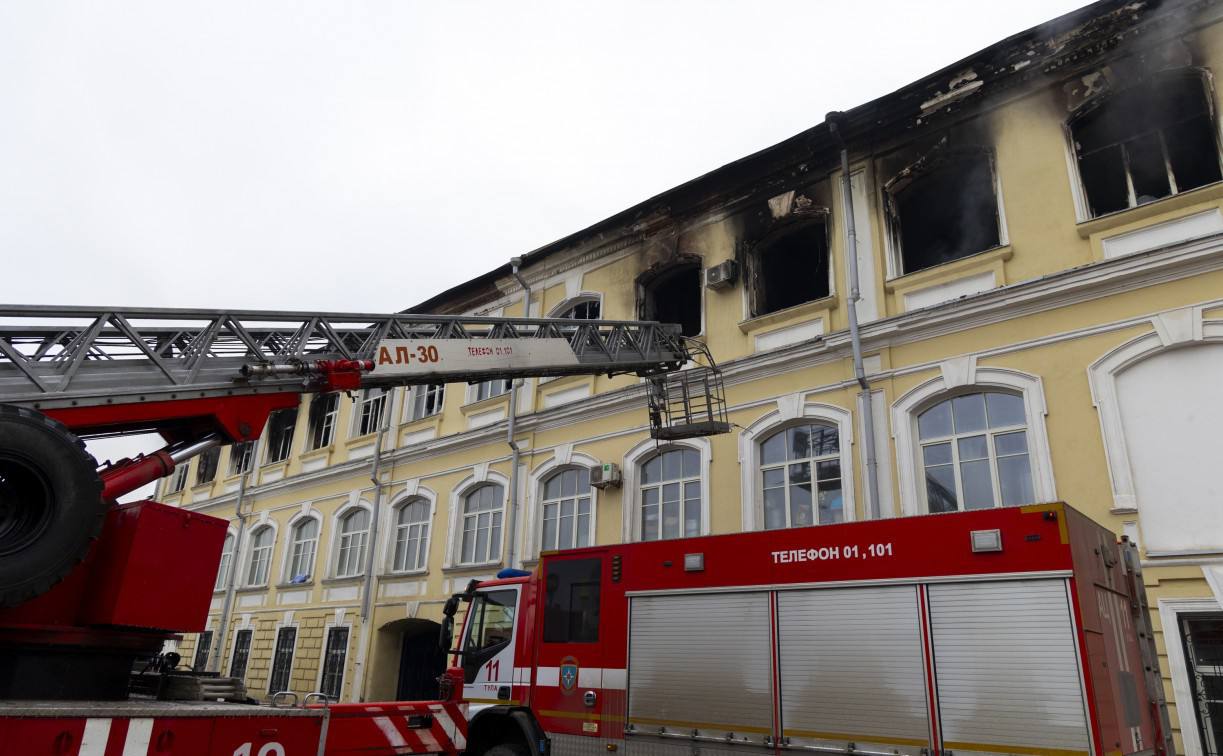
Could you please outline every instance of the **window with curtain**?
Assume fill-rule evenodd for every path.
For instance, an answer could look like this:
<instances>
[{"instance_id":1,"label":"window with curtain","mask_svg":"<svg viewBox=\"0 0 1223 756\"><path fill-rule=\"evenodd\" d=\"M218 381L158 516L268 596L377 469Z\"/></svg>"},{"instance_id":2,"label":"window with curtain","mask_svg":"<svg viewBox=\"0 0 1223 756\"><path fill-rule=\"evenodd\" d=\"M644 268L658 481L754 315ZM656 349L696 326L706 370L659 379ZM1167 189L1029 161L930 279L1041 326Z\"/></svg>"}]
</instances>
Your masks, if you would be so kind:
<instances>
[{"instance_id":1,"label":"window with curtain","mask_svg":"<svg viewBox=\"0 0 1223 756\"><path fill-rule=\"evenodd\" d=\"M319 521L311 517L299 521L292 528L290 539L290 557L287 578L290 583L299 583L306 582L312 577L316 554L319 531Z\"/></svg>"}]
</instances>

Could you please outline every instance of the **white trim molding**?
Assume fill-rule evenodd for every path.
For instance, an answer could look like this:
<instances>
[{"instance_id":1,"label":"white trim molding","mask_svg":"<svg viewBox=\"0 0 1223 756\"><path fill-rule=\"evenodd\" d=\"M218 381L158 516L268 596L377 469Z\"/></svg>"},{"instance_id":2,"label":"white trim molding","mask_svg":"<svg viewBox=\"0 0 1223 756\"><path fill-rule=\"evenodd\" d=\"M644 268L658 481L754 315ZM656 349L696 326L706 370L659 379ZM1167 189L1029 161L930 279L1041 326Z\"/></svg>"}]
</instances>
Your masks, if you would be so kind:
<instances>
[{"instance_id":1,"label":"white trim molding","mask_svg":"<svg viewBox=\"0 0 1223 756\"><path fill-rule=\"evenodd\" d=\"M1188 666L1181 640L1181 632L1179 622L1181 614L1202 613L1216 613L1223 609L1218 602L1210 598L1161 598L1158 602L1158 608L1168 663L1182 744L1186 756L1204 756L1198 731L1196 712L1197 708L1190 682ZM1192 718L1186 717L1187 712Z\"/></svg>"},{"instance_id":2,"label":"white trim molding","mask_svg":"<svg viewBox=\"0 0 1223 756\"><path fill-rule=\"evenodd\" d=\"M507 515L508 495L510 488L510 480L508 476L489 468L489 462L482 462L474 466L471 473L452 488L449 498L449 510L446 554L443 567L474 567L500 564L504 561L509 528ZM502 486L502 542L500 546L499 558L486 563L464 564L460 563L461 535L460 516L465 496L478 486L487 483L494 483Z\"/></svg>"},{"instance_id":3,"label":"white trim molding","mask_svg":"<svg viewBox=\"0 0 1223 756\"><path fill-rule=\"evenodd\" d=\"M1045 420L1047 413L1042 381L1039 377L1013 369L978 366L975 356L964 356L947 360L940 365L940 374L903 394L892 405L892 432L896 450L902 516L922 515L922 497L919 488L921 478L916 429L916 412L940 396L969 389L1001 388L1019 393L1024 401L1028 432L1029 455L1036 503L1058 501Z\"/></svg>"},{"instance_id":4,"label":"white trim molding","mask_svg":"<svg viewBox=\"0 0 1223 756\"><path fill-rule=\"evenodd\" d=\"M622 542L640 542L640 466L653 455L671 449L686 448L698 450L701 458L701 535L708 535L711 531L710 482L712 459L712 444L709 438L702 437L671 443L662 443L648 438L633 446L624 455L622 469Z\"/></svg>"},{"instance_id":5,"label":"white trim molding","mask_svg":"<svg viewBox=\"0 0 1223 756\"><path fill-rule=\"evenodd\" d=\"M537 466L527 475L527 494L524 498L523 537L522 541L523 545L520 558L526 560L537 559L541 550L543 490L546 480L556 473L566 469L589 468L601 465L599 460L589 455L573 451L572 444L566 443L555 448L553 457ZM600 491L592 486L590 491L591 499L591 545L593 545L597 527L599 496Z\"/></svg>"},{"instance_id":6,"label":"white trim molding","mask_svg":"<svg viewBox=\"0 0 1223 756\"><path fill-rule=\"evenodd\" d=\"M777 398L776 408L764 414L741 431L738 438L738 452L740 467L742 528L744 532L764 529L763 504L760 494L762 486L760 474L760 441L774 432L804 422L827 423L838 429L844 518L846 522L857 519L856 504L854 493L854 466L853 461L854 425L851 411L834 405L807 401L801 393Z\"/></svg>"},{"instance_id":7,"label":"white trim molding","mask_svg":"<svg viewBox=\"0 0 1223 756\"><path fill-rule=\"evenodd\" d=\"M1097 409L1113 497L1113 510L1118 513L1137 513L1138 506L1130 455L1124 433L1117 391L1117 376L1137 363L1167 350L1203 342L1223 342L1223 321L1204 319L1206 304L1158 313L1151 318L1152 331L1115 347L1091 364L1087 370L1093 404Z\"/></svg>"}]
</instances>

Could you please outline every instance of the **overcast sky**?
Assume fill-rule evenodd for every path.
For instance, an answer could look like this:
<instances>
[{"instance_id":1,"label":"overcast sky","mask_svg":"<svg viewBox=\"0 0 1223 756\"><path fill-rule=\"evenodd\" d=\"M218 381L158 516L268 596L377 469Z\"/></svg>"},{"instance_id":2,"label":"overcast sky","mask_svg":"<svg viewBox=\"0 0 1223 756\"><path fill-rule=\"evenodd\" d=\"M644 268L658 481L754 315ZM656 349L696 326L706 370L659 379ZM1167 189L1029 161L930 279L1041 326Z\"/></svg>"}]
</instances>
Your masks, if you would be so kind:
<instances>
[{"instance_id":1,"label":"overcast sky","mask_svg":"<svg viewBox=\"0 0 1223 756\"><path fill-rule=\"evenodd\" d=\"M825 113L859 105L1019 31L1086 4L1072 0L787 2L698 0L661 2L454 2L291 0L168 2L9 0L0 4L0 258L4 263L2 300L15 303L222 307L381 311L401 309L691 178L790 136L822 120Z\"/></svg>"}]
</instances>

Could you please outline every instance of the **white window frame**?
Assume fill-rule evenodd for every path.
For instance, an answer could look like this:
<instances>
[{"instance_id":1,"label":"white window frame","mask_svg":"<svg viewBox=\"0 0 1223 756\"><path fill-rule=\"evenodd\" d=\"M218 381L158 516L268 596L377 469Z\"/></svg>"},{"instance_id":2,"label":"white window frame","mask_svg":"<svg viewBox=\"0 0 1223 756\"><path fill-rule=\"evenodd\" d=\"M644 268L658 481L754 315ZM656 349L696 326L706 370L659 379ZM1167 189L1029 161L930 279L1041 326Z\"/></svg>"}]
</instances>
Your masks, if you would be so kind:
<instances>
[{"instance_id":1,"label":"white window frame","mask_svg":"<svg viewBox=\"0 0 1223 756\"><path fill-rule=\"evenodd\" d=\"M257 452L257 440L235 442L237 443L230 445L229 454L228 477L233 477L250 471L253 467Z\"/></svg>"},{"instance_id":2,"label":"white window frame","mask_svg":"<svg viewBox=\"0 0 1223 756\"><path fill-rule=\"evenodd\" d=\"M288 460L293 454L293 450L296 440L296 429L301 416L301 408L300 407L277 410L270 414L267 426L267 441L265 445L264 456L265 464L277 464ZM280 413L287 413L294 412L294 422L288 436L289 444L283 456L273 459L274 440L271 433L272 420Z\"/></svg>"},{"instance_id":3,"label":"white window frame","mask_svg":"<svg viewBox=\"0 0 1223 756\"><path fill-rule=\"evenodd\" d=\"M579 548L585 547L578 544L578 499L589 499L588 505L589 509L585 546L594 546L595 521L594 516L594 494L596 490L592 484L585 493L578 491L571 498L563 495L556 499L548 499L544 492L548 483L552 478L570 471L585 472L589 480L590 470L581 466L572 465L556 469L541 481L538 507L540 511L541 531L541 549L553 550ZM572 530L573 542L568 544L560 544L559 539L559 512L564 502L570 500L574 501L573 526ZM542 542L543 525L548 521L546 509L550 505L555 505L558 511L558 521L557 544L553 546Z\"/></svg>"},{"instance_id":4,"label":"white window frame","mask_svg":"<svg viewBox=\"0 0 1223 756\"><path fill-rule=\"evenodd\" d=\"M178 464L175 468L174 473L167 479L164 491L164 495L173 495L181 492L187 487L186 483L189 477L191 464L189 460Z\"/></svg>"},{"instance_id":5,"label":"white window frame","mask_svg":"<svg viewBox=\"0 0 1223 756\"><path fill-rule=\"evenodd\" d=\"M1008 246L1010 242L1008 226L1006 217L1001 172L998 168L997 147L993 145L988 147L990 167L993 176L994 192L997 208L999 241L997 246L976 251L965 256L916 271L905 271L903 261L903 251L894 239L893 222L887 210L887 190L885 186L891 177L877 177L878 206L881 210L884 222L883 231L887 281L923 271L936 269L974 256L983 252Z\"/></svg>"},{"instance_id":6,"label":"white window frame","mask_svg":"<svg viewBox=\"0 0 1223 756\"><path fill-rule=\"evenodd\" d=\"M233 528L229 528L226 533L218 566L218 572L214 584L214 592L226 590L230 572L234 567L237 535Z\"/></svg>"},{"instance_id":7,"label":"white window frame","mask_svg":"<svg viewBox=\"0 0 1223 756\"><path fill-rule=\"evenodd\" d=\"M571 297L568 297L550 310L547 317L554 318L563 318L565 313L580 305L592 302L598 304L600 317L599 320L605 317L603 298L601 293L593 292L582 292Z\"/></svg>"},{"instance_id":8,"label":"white window frame","mask_svg":"<svg viewBox=\"0 0 1223 756\"><path fill-rule=\"evenodd\" d=\"M601 461L589 455L573 451L573 444L563 444L553 449L553 457L531 470L527 478L527 489L529 493L529 505L524 510L522 557L536 559L542 549L542 508L544 483L554 473L563 469L577 467L585 467L592 468L601 466ZM591 545L596 544L600 499L602 490L591 486Z\"/></svg>"},{"instance_id":9,"label":"white window frame","mask_svg":"<svg viewBox=\"0 0 1223 756\"><path fill-rule=\"evenodd\" d=\"M312 397L308 405L307 414L307 451L327 448L335 443L335 439L339 416L340 400L340 394L336 392L326 392ZM330 396L334 403L332 409L320 414L319 419L327 428L326 437L326 443L315 444L315 425L313 421L313 413L310 411L317 397Z\"/></svg>"},{"instance_id":10,"label":"white window frame","mask_svg":"<svg viewBox=\"0 0 1223 756\"><path fill-rule=\"evenodd\" d=\"M1173 693L1173 700L1177 714L1185 756L1202 756L1203 751L1198 730L1197 706L1189 678L1189 668L1181 640L1179 620L1181 614L1208 613L1217 613L1223 609L1219 602L1212 598L1160 598L1157 603L1164 638Z\"/></svg>"},{"instance_id":11,"label":"white window frame","mask_svg":"<svg viewBox=\"0 0 1223 756\"><path fill-rule=\"evenodd\" d=\"M625 454L622 470L622 507L623 511L622 534L624 542L636 542L641 540L640 524L641 494L641 466L658 452L673 448L688 448L697 450L700 456L701 524L699 535L710 534L710 479L712 459L712 444L709 438L696 438L660 446L652 439L646 439L633 447Z\"/></svg>"},{"instance_id":12,"label":"white window frame","mask_svg":"<svg viewBox=\"0 0 1223 756\"><path fill-rule=\"evenodd\" d=\"M287 585L294 575L293 565L296 542L296 534L300 526L312 520L316 523L317 530L314 539L313 554L310 560L309 580L299 585L310 585L317 577L317 569L320 549L322 544L324 522L321 514L311 508L306 507L292 518L286 525L288 536L280 567L281 581Z\"/></svg>"},{"instance_id":13,"label":"white window frame","mask_svg":"<svg viewBox=\"0 0 1223 756\"><path fill-rule=\"evenodd\" d=\"M472 404L504 396L508 396L513 389L513 379L499 379L492 379L469 384L467 390L467 404ZM498 393L491 393L482 397L480 395L484 387L489 387L490 392L496 383L501 383L505 386L505 390Z\"/></svg>"},{"instance_id":14,"label":"white window frame","mask_svg":"<svg viewBox=\"0 0 1223 756\"><path fill-rule=\"evenodd\" d=\"M1047 412L1042 382L1039 377L1013 369L977 366L975 355L946 360L940 366L940 375L921 383L898 398L892 405L892 432L896 449L902 514L908 516L924 514L924 468L920 459L920 444L918 440L917 415L940 396L998 389L1017 394L1023 398L1028 434L1027 439L1035 504L1058 501L1045 419Z\"/></svg>"},{"instance_id":15,"label":"white window frame","mask_svg":"<svg viewBox=\"0 0 1223 756\"><path fill-rule=\"evenodd\" d=\"M277 537L277 528L271 521L263 521L252 527L245 549L244 559L242 561L243 571L241 584L246 587L263 587L268 585L272 574L272 561L274 556ZM262 581L251 581L251 573L256 555L255 536L266 529L271 533L271 542L268 547L267 560Z\"/></svg>"},{"instance_id":16,"label":"white window frame","mask_svg":"<svg viewBox=\"0 0 1223 756\"><path fill-rule=\"evenodd\" d=\"M362 500L356 503L348 504L338 510L333 517L333 521L330 557L330 575L335 578L356 578L364 575L367 558L367 549L371 548L370 539L370 526L373 520L372 508ZM362 548L356 572L341 572L341 556L344 549L346 536L361 536ZM343 525L350 516L355 514L359 510L364 511L369 518L369 523L364 531L360 531L350 534L343 533Z\"/></svg>"},{"instance_id":17,"label":"white window frame","mask_svg":"<svg viewBox=\"0 0 1223 756\"><path fill-rule=\"evenodd\" d=\"M989 463L991 491L994 501L993 508L1004 506L1001 475L999 469L999 459L1016 455L998 455L995 444L997 436L1023 432L1027 438L1028 429L1025 408L1025 423L994 427L988 424L978 431L954 431L949 435L922 439L918 429L917 452L921 457L921 482L919 486L923 512L929 512L929 498L924 457L925 447L949 444L951 455L949 465L954 476L957 511L966 511L965 490L962 477L962 462L959 442L967 438L985 437L988 455L981 460ZM1022 399L1011 392L973 387L964 391L958 391L942 397L936 397L930 404L915 411L917 417L939 405L960 397L981 395L984 400L988 419L988 407L986 395L990 393L1002 394ZM954 413L953 405L947 411Z\"/></svg>"},{"instance_id":18,"label":"white window frame","mask_svg":"<svg viewBox=\"0 0 1223 756\"><path fill-rule=\"evenodd\" d=\"M853 416L849 410L833 405L809 401L800 393L777 398L775 407L750 424L740 432L738 442L739 461L741 466L741 521L743 531L762 530L764 525L760 444L773 433L791 426L813 423L831 425L838 429L840 443L840 458L844 523L858 519L855 494L853 454L854 438Z\"/></svg>"},{"instance_id":19,"label":"white window frame","mask_svg":"<svg viewBox=\"0 0 1223 756\"><path fill-rule=\"evenodd\" d=\"M510 487L510 481L508 477L496 471L489 469L488 463L480 463L474 467L472 473L459 482L452 490L449 499L448 547L444 567L469 567L501 564L505 558L508 538L513 537L517 539L517 534L510 534L508 524L504 515ZM504 494L502 502L502 539L498 560L482 563L465 563L461 561L462 535L462 514L463 506L467 494L483 483L496 483L502 487Z\"/></svg>"},{"instance_id":20,"label":"white window frame","mask_svg":"<svg viewBox=\"0 0 1223 756\"><path fill-rule=\"evenodd\" d=\"M409 387L405 394L405 398L403 414L403 422L409 423L440 415L444 408L446 384L440 383L438 384L420 384ZM436 396L433 411L418 415L416 413L416 406L419 401L423 409L427 409L430 395Z\"/></svg>"},{"instance_id":21,"label":"white window frame","mask_svg":"<svg viewBox=\"0 0 1223 756\"><path fill-rule=\"evenodd\" d=\"M370 388L362 391L354 404L352 422L351 437L356 438L376 434L381 427L390 409L393 393L392 389ZM371 408L376 405L378 406L372 427L369 426L367 412L374 412Z\"/></svg>"},{"instance_id":22,"label":"white window frame","mask_svg":"<svg viewBox=\"0 0 1223 756\"><path fill-rule=\"evenodd\" d=\"M427 498L418 494L404 497L391 507L391 523L388 529L389 574L417 574L427 572L429 551L433 524L434 508L433 502ZM400 567L398 563L400 530L407 529L410 534L413 529L419 530L418 564ZM404 510L420 504L425 510L425 520L415 521L405 525L400 525L399 518Z\"/></svg>"},{"instance_id":23,"label":"white window frame","mask_svg":"<svg viewBox=\"0 0 1223 756\"><path fill-rule=\"evenodd\" d=\"M1221 301L1158 313L1150 319L1152 331L1125 342L1106 353L1090 365L1087 371L1093 404L1098 412L1113 498L1112 511L1117 514L1139 513L1133 469L1123 427L1116 381L1125 370L1144 360L1168 350L1195 343L1223 342L1223 320L1206 320L1204 314L1207 309L1220 305Z\"/></svg>"}]
</instances>

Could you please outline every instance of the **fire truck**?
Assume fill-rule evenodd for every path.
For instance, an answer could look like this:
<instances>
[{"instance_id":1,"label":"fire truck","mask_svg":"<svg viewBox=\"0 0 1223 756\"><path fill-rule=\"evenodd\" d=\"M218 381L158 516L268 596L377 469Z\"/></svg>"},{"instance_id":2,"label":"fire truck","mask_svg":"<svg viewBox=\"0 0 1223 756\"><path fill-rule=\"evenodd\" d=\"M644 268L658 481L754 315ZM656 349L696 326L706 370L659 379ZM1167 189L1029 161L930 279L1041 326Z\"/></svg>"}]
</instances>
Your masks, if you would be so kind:
<instances>
[{"instance_id":1,"label":"fire truck","mask_svg":"<svg viewBox=\"0 0 1223 756\"><path fill-rule=\"evenodd\" d=\"M176 466L217 445L257 439L273 410L297 407L304 392L375 390L409 384L583 374L635 374L645 377L652 428L659 435L726 431L724 399L712 359L692 368L702 349L682 337L678 326L632 321L167 309L0 306L0 753L66 756L328 756L463 752L466 746L461 680L442 685L445 700L339 705L314 695L294 706L292 694L274 696L270 707L216 701L245 698L240 682L182 670L160 652L166 641L204 628L227 524L222 520L149 501L117 505L119 498L173 471ZM81 439L156 431L168 444L154 453L98 466Z\"/></svg>"},{"instance_id":2,"label":"fire truck","mask_svg":"<svg viewBox=\"0 0 1223 756\"><path fill-rule=\"evenodd\" d=\"M1136 548L1062 503L579 549L543 554L535 570L473 585L446 604L449 618L468 606L454 653L469 707L468 752L496 756L586 756L617 751L632 756L742 756L792 753L931 756L1174 754Z\"/></svg>"}]
</instances>

